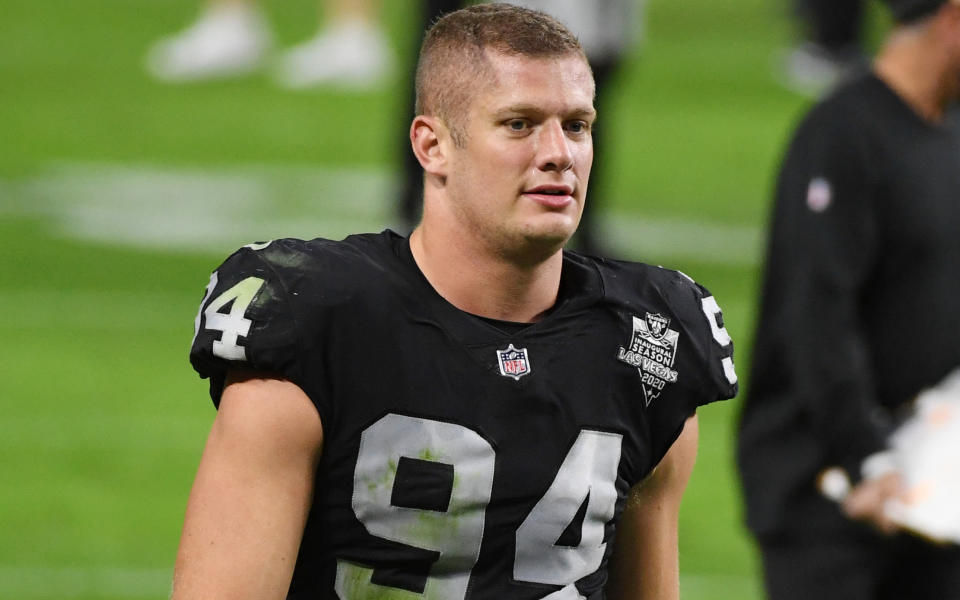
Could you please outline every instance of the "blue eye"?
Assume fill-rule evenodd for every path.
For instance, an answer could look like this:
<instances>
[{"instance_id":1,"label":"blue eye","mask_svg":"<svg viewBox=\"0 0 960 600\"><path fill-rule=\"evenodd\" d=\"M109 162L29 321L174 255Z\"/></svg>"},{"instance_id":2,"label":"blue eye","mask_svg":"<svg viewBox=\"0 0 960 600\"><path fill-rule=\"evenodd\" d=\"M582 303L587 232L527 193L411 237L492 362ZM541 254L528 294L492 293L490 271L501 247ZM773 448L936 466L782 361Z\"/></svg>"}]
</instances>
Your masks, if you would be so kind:
<instances>
[{"instance_id":1,"label":"blue eye","mask_svg":"<svg viewBox=\"0 0 960 600\"><path fill-rule=\"evenodd\" d=\"M521 131L525 129L527 125L526 121L519 119L515 119L508 122L508 127L515 131Z\"/></svg>"}]
</instances>

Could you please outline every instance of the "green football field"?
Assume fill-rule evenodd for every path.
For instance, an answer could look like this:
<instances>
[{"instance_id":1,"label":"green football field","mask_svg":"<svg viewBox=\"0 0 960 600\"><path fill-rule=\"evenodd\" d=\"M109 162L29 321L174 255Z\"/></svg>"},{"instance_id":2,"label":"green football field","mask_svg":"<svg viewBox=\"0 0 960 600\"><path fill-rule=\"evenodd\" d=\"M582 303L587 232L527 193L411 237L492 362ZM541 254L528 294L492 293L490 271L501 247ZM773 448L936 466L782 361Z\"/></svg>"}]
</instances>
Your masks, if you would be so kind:
<instances>
[{"instance_id":1,"label":"green football field","mask_svg":"<svg viewBox=\"0 0 960 600\"><path fill-rule=\"evenodd\" d=\"M391 204L398 178L406 87L400 74L383 92L279 91L267 75L176 87L154 83L143 73L142 58L150 41L189 22L197 8L191 0L0 0L0 391L0 599L165 599L188 491L214 411L203 381L194 375L186 359L196 309L211 270L237 245L282 235L339 237L351 231L382 229L396 222ZM646 41L621 71L598 126L606 130L608 161L595 169L604 180L603 220L609 242L627 256L681 269L711 288L724 310L726 325L737 343L736 360L743 384L748 371L768 191L785 138L807 101L778 87L770 66L776 51L790 40L791 29L779 0L650 0ZM744 531L732 456L738 400L702 409L700 458L682 508L681 549L683 596L688 600L759 599L755 554ZM266 5L282 45L312 34L314 0L270 0ZM393 45L404 58L415 41L414 1L384 0Z\"/></svg>"}]
</instances>

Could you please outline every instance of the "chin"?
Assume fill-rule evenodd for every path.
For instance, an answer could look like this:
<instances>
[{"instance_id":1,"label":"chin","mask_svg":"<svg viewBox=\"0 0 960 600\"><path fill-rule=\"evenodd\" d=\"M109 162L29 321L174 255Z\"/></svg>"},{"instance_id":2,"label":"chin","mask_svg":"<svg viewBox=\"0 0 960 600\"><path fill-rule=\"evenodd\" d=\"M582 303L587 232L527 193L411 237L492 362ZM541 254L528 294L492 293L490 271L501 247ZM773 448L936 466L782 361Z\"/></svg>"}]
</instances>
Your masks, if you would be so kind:
<instances>
[{"instance_id":1,"label":"chin","mask_svg":"<svg viewBox=\"0 0 960 600\"><path fill-rule=\"evenodd\" d=\"M542 223L537 226L528 228L524 233L524 237L529 244L534 244L543 247L554 247L558 249L565 245L572 237L576 230L576 223L565 222Z\"/></svg>"}]
</instances>

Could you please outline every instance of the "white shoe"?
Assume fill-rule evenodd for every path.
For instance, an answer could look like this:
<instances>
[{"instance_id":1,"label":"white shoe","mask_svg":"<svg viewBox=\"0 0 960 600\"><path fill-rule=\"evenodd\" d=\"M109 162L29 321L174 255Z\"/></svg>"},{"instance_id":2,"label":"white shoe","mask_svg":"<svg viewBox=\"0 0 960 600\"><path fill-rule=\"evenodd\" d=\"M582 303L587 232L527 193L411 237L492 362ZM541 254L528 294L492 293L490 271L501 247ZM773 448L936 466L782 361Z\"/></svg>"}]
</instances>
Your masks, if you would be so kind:
<instances>
[{"instance_id":1,"label":"white shoe","mask_svg":"<svg viewBox=\"0 0 960 600\"><path fill-rule=\"evenodd\" d=\"M257 9L241 5L214 6L203 14L186 30L156 42L148 52L146 64L148 70L155 78L168 82L180 82L245 75L261 67L271 44L269 29L261 13Z\"/></svg>"},{"instance_id":2,"label":"white shoe","mask_svg":"<svg viewBox=\"0 0 960 600\"><path fill-rule=\"evenodd\" d=\"M387 40L380 30L360 21L348 21L321 31L311 39L287 51L277 62L275 75L279 85L291 89L300 89L316 86L328 86L359 90L377 88L386 82L393 67L393 55Z\"/></svg>"}]
</instances>

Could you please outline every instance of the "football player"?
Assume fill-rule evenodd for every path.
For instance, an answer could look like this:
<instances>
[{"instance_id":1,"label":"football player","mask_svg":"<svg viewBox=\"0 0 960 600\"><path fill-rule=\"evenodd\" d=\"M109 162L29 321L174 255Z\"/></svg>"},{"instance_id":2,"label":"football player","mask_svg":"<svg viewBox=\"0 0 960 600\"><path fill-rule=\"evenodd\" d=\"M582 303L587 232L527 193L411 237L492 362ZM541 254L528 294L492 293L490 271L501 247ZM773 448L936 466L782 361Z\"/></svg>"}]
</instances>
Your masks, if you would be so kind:
<instances>
[{"instance_id":1,"label":"football player","mask_svg":"<svg viewBox=\"0 0 960 600\"><path fill-rule=\"evenodd\" d=\"M410 127L411 146L426 174L423 221L407 240L389 231L334 240L279 240L242 247L213 273L196 321L191 363L209 382L218 410L189 500L174 578L174 598L504 599L678 598L677 513L697 448L696 407L736 394L731 341L714 298L683 274L641 264L593 259L563 251L581 216L591 167L594 82L582 49L570 31L543 13L494 3L453 12L435 23L424 39L417 78L417 114Z\"/></svg>"}]
</instances>

